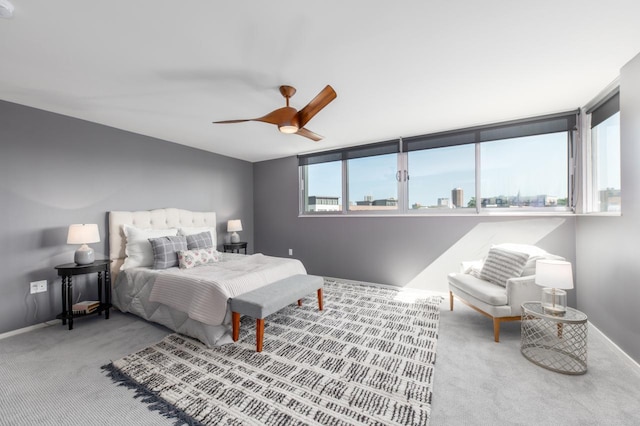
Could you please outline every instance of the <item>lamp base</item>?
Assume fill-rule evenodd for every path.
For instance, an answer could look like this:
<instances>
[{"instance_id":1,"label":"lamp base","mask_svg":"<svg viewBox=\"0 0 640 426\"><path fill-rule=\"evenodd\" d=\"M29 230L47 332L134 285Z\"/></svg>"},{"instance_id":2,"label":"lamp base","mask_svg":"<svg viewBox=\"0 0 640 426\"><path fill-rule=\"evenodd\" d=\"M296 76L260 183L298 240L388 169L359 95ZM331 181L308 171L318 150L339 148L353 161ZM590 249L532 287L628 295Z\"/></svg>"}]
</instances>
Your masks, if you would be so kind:
<instances>
[{"instance_id":1,"label":"lamp base","mask_svg":"<svg viewBox=\"0 0 640 426\"><path fill-rule=\"evenodd\" d=\"M232 243L236 243L240 242L240 240L239 235L235 232L233 232L230 237L230 242Z\"/></svg>"},{"instance_id":2,"label":"lamp base","mask_svg":"<svg viewBox=\"0 0 640 426\"><path fill-rule=\"evenodd\" d=\"M74 254L74 260L77 265L84 265L93 263L95 260L94 250L84 243Z\"/></svg>"},{"instance_id":3,"label":"lamp base","mask_svg":"<svg viewBox=\"0 0 640 426\"><path fill-rule=\"evenodd\" d=\"M541 301L543 312L550 315L557 316L564 316L566 312L567 299L567 295L566 291L560 289L552 288L544 288L542 291L542 299Z\"/></svg>"}]
</instances>

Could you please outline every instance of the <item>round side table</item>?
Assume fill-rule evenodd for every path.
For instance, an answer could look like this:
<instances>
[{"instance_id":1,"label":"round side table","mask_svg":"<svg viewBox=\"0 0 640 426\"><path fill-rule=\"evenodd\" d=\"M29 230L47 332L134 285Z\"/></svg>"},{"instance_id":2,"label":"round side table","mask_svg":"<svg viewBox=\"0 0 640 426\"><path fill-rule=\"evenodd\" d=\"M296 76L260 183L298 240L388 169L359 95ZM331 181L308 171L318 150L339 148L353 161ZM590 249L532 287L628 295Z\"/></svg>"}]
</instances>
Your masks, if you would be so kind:
<instances>
[{"instance_id":1,"label":"round side table","mask_svg":"<svg viewBox=\"0 0 640 426\"><path fill-rule=\"evenodd\" d=\"M521 334L521 354L530 361L544 368L564 374L577 375L587 373L587 315L575 309L568 307L564 316L551 315L544 312L540 302L526 302L521 305L522 309Z\"/></svg>"}]
</instances>

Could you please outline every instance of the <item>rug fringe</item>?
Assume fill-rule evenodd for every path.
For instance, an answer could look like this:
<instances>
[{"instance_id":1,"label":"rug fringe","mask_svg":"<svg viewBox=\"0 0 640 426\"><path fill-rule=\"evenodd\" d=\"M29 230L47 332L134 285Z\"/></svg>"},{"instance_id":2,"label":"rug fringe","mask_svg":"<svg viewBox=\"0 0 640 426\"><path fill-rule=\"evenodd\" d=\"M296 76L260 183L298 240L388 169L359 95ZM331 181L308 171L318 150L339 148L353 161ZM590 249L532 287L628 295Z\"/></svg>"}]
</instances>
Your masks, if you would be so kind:
<instances>
[{"instance_id":1,"label":"rug fringe","mask_svg":"<svg viewBox=\"0 0 640 426\"><path fill-rule=\"evenodd\" d=\"M111 362L111 363L102 366L101 369L106 371L108 376L119 386L123 386L129 389L133 389L135 392L134 398L141 398L141 402L146 403L150 411L156 411L167 418L176 420L174 425L179 426L183 425L192 426L203 426L205 425L190 416L182 410L169 403L157 395L146 387L135 382L127 375L121 371Z\"/></svg>"}]
</instances>

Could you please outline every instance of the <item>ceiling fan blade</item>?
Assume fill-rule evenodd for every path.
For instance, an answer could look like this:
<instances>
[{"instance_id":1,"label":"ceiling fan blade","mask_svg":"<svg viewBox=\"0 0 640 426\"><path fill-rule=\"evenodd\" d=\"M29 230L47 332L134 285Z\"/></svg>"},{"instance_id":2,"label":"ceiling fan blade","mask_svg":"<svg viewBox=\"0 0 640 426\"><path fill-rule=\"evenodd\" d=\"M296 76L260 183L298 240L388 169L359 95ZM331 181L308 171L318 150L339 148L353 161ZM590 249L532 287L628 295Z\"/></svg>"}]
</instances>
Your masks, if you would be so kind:
<instances>
[{"instance_id":1,"label":"ceiling fan blade","mask_svg":"<svg viewBox=\"0 0 640 426\"><path fill-rule=\"evenodd\" d=\"M234 120L216 121L212 123L216 124L220 124L237 123L249 121L252 121L252 119L237 119L239 120Z\"/></svg>"},{"instance_id":2,"label":"ceiling fan blade","mask_svg":"<svg viewBox=\"0 0 640 426\"><path fill-rule=\"evenodd\" d=\"M319 141L323 139L323 137L305 128L301 128L295 133L298 135L306 137L314 141Z\"/></svg>"},{"instance_id":3,"label":"ceiling fan blade","mask_svg":"<svg viewBox=\"0 0 640 426\"><path fill-rule=\"evenodd\" d=\"M296 115L297 111L295 108L289 107L282 107L271 112L264 116L259 118L253 119L253 121L258 121L278 125L282 124L282 123L291 121Z\"/></svg>"},{"instance_id":4,"label":"ceiling fan blade","mask_svg":"<svg viewBox=\"0 0 640 426\"><path fill-rule=\"evenodd\" d=\"M337 97L337 95L333 88L329 84L312 100L302 109L298 113L298 121L301 128L314 116L327 105L333 100Z\"/></svg>"}]
</instances>

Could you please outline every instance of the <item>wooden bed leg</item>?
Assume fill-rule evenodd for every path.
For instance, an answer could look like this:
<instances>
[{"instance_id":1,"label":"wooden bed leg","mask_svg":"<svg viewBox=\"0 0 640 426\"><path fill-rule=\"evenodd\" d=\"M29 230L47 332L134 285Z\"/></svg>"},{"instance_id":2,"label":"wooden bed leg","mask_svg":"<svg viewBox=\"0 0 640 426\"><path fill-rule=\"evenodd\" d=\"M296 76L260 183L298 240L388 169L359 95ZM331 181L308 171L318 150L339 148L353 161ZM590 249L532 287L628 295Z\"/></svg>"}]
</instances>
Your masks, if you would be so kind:
<instances>
[{"instance_id":1,"label":"wooden bed leg","mask_svg":"<svg viewBox=\"0 0 640 426\"><path fill-rule=\"evenodd\" d=\"M453 293L451 291L449 292L450 298L450 311L453 311L454 299Z\"/></svg>"},{"instance_id":2,"label":"wooden bed leg","mask_svg":"<svg viewBox=\"0 0 640 426\"><path fill-rule=\"evenodd\" d=\"M317 291L318 302L319 310L323 310L323 289L321 288L317 290Z\"/></svg>"},{"instance_id":3,"label":"wooden bed leg","mask_svg":"<svg viewBox=\"0 0 640 426\"><path fill-rule=\"evenodd\" d=\"M297 304L298 302L298 306L302 306L302 299L298 299Z\"/></svg>"},{"instance_id":4,"label":"wooden bed leg","mask_svg":"<svg viewBox=\"0 0 640 426\"><path fill-rule=\"evenodd\" d=\"M240 318L240 313L236 312L232 312L232 335L233 341L237 341L239 338Z\"/></svg>"},{"instance_id":5,"label":"wooden bed leg","mask_svg":"<svg viewBox=\"0 0 640 426\"><path fill-rule=\"evenodd\" d=\"M257 319L256 330L256 352L262 352L263 345L264 329L264 319Z\"/></svg>"},{"instance_id":6,"label":"wooden bed leg","mask_svg":"<svg viewBox=\"0 0 640 426\"><path fill-rule=\"evenodd\" d=\"M493 318L494 334L494 338L495 342L499 342L500 328L500 318Z\"/></svg>"}]
</instances>

